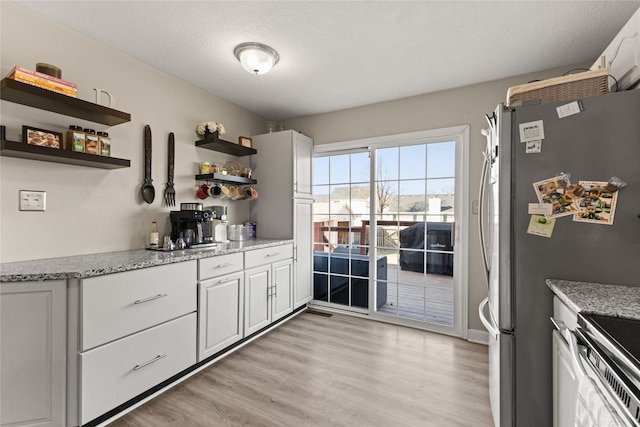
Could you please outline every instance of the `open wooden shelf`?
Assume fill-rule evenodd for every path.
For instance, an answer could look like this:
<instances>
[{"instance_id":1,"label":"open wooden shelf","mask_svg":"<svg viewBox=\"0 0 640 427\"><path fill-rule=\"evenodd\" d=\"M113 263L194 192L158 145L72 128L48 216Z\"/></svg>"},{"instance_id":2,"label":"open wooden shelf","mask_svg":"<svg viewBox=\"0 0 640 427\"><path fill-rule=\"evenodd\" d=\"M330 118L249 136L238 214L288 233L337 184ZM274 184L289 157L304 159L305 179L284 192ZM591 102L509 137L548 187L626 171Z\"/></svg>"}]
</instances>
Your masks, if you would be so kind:
<instances>
[{"instance_id":1,"label":"open wooden shelf","mask_svg":"<svg viewBox=\"0 0 640 427\"><path fill-rule=\"evenodd\" d=\"M18 81L12 79L4 78L0 83L0 99L32 107L98 123L104 124L110 126L121 124L131 120L130 114L76 98L44 89Z\"/></svg>"},{"instance_id":2,"label":"open wooden shelf","mask_svg":"<svg viewBox=\"0 0 640 427\"><path fill-rule=\"evenodd\" d=\"M258 153L256 149L247 147L217 138L217 133L212 137L202 140L195 141L195 145L198 147L204 148L219 152L236 156L245 156Z\"/></svg>"},{"instance_id":3,"label":"open wooden shelf","mask_svg":"<svg viewBox=\"0 0 640 427\"><path fill-rule=\"evenodd\" d=\"M83 153L60 149L31 145L24 143L5 140L0 140L0 156L10 157L67 164L104 169L114 169L130 167L130 160L104 156Z\"/></svg>"},{"instance_id":4,"label":"open wooden shelf","mask_svg":"<svg viewBox=\"0 0 640 427\"><path fill-rule=\"evenodd\" d=\"M207 181L211 181L224 182L232 184L255 184L258 182L254 179L241 177L239 176L229 175L213 173L207 174L199 174L195 176L196 180Z\"/></svg>"}]
</instances>

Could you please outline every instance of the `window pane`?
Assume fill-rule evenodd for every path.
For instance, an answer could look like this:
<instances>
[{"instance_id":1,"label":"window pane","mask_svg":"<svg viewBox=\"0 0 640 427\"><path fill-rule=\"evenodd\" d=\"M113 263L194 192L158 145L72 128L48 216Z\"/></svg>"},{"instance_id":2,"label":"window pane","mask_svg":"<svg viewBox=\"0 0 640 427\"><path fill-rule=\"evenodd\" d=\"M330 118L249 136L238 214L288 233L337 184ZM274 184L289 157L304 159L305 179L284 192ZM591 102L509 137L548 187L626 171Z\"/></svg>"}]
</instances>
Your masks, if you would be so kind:
<instances>
[{"instance_id":1,"label":"window pane","mask_svg":"<svg viewBox=\"0 0 640 427\"><path fill-rule=\"evenodd\" d=\"M350 175L350 163L349 165L350 155L342 155L338 156L330 156L330 183L334 184L343 183L348 183Z\"/></svg>"},{"instance_id":2,"label":"window pane","mask_svg":"<svg viewBox=\"0 0 640 427\"><path fill-rule=\"evenodd\" d=\"M349 214L348 208L350 201L350 185L332 185L331 188L329 210L332 216Z\"/></svg>"},{"instance_id":3,"label":"window pane","mask_svg":"<svg viewBox=\"0 0 640 427\"><path fill-rule=\"evenodd\" d=\"M400 178L405 179L426 178L426 164L425 160L426 156L426 145L416 145L412 146L400 147Z\"/></svg>"},{"instance_id":4,"label":"window pane","mask_svg":"<svg viewBox=\"0 0 640 427\"><path fill-rule=\"evenodd\" d=\"M314 185L325 184L329 184L329 157L317 157L313 159L313 181Z\"/></svg>"},{"instance_id":5,"label":"window pane","mask_svg":"<svg viewBox=\"0 0 640 427\"><path fill-rule=\"evenodd\" d=\"M377 181L375 190L376 212L381 213L396 213L398 210L398 181Z\"/></svg>"},{"instance_id":6,"label":"window pane","mask_svg":"<svg viewBox=\"0 0 640 427\"><path fill-rule=\"evenodd\" d=\"M428 144L427 149L427 178L444 177L455 177L455 142L449 142Z\"/></svg>"},{"instance_id":7,"label":"window pane","mask_svg":"<svg viewBox=\"0 0 640 427\"><path fill-rule=\"evenodd\" d=\"M433 179L427 180L427 195L454 195L455 189L455 183L453 178L449 179Z\"/></svg>"},{"instance_id":8,"label":"window pane","mask_svg":"<svg viewBox=\"0 0 640 427\"><path fill-rule=\"evenodd\" d=\"M377 180L394 180L398 178L399 149L397 148L378 149L376 153L377 163Z\"/></svg>"},{"instance_id":9,"label":"window pane","mask_svg":"<svg viewBox=\"0 0 640 427\"><path fill-rule=\"evenodd\" d=\"M364 153L357 153L351 155L351 183L368 183L370 180L370 160L368 152Z\"/></svg>"}]
</instances>

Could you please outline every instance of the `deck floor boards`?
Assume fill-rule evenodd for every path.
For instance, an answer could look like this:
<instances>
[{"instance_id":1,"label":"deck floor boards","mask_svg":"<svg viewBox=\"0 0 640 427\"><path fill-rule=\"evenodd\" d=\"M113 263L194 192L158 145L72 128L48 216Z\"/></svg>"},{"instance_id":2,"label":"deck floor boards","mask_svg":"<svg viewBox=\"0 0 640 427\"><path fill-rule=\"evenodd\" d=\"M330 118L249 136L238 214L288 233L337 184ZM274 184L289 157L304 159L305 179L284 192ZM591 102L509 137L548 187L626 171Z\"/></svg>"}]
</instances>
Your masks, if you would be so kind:
<instances>
[{"instance_id":1,"label":"deck floor boards","mask_svg":"<svg viewBox=\"0 0 640 427\"><path fill-rule=\"evenodd\" d=\"M387 301L377 312L410 319L426 321L449 326L453 326L453 304L454 300L453 289L453 277L448 275L429 273L425 274L416 272L402 270L395 264L387 264Z\"/></svg>"}]
</instances>

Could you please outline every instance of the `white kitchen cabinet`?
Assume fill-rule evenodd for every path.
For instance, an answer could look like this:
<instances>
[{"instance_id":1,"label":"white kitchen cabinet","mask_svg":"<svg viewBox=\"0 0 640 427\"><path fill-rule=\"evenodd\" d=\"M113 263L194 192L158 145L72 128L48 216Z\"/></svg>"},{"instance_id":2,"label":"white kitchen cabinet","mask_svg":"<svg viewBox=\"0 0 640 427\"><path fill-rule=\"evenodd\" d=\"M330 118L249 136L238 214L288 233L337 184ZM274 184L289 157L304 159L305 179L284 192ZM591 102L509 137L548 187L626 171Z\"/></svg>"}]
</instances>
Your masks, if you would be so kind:
<instances>
[{"instance_id":1,"label":"white kitchen cabinet","mask_svg":"<svg viewBox=\"0 0 640 427\"><path fill-rule=\"evenodd\" d=\"M313 209L313 201L309 200L297 199L294 203L294 240L295 244L294 251L294 287L293 291L294 303L294 309L304 305L312 299L312 255L313 233L312 227L313 219L312 215Z\"/></svg>"},{"instance_id":2,"label":"white kitchen cabinet","mask_svg":"<svg viewBox=\"0 0 640 427\"><path fill-rule=\"evenodd\" d=\"M197 310L196 278L197 270L196 261L189 261L83 279L81 287L82 293L81 315L82 319L82 351L86 350L177 317Z\"/></svg>"},{"instance_id":3,"label":"white kitchen cabinet","mask_svg":"<svg viewBox=\"0 0 640 427\"><path fill-rule=\"evenodd\" d=\"M245 270L245 307L244 332L245 338L285 316L293 311L293 248L291 244L245 252L245 267L250 267ZM272 261L266 265L265 261Z\"/></svg>"},{"instance_id":4,"label":"white kitchen cabinet","mask_svg":"<svg viewBox=\"0 0 640 427\"><path fill-rule=\"evenodd\" d=\"M311 138L292 130L253 136L253 144L258 152L251 158L252 173L261 177L258 186L259 198L251 201L251 219L256 222L258 238L279 238L294 239L294 296L295 308L302 306L311 299L312 291L312 170L313 142Z\"/></svg>"},{"instance_id":5,"label":"white kitchen cabinet","mask_svg":"<svg viewBox=\"0 0 640 427\"><path fill-rule=\"evenodd\" d=\"M70 280L68 284L69 302L69 343L68 347L69 399L67 424L82 425L106 413L196 363L197 359L197 285L198 263L194 260L139 269L77 280Z\"/></svg>"},{"instance_id":6,"label":"white kitchen cabinet","mask_svg":"<svg viewBox=\"0 0 640 427\"><path fill-rule=\"evenodd\" d=\"M580 373L576 372L574 360L567 339L567 332L562 333L558 330L554 330L552 339L553 359L553 401L554 405L553 414L553 423L554 427L573 427L575 424L576 408ZM559 299L554 298L554 318L556 322L562 328L574 329L577 324L576 315L571 312Z\"/></svg>"},{"instance_id":7,"label":"white kitchen cabinet","mask_svg":"<svg viewBox=\"0 0 640 427\"><path fill-rule=\"evenodd\" d=\"M199 260L199 275L198 340L198 361L202 361L242 339L244 335L244 286L243 253L236 253Z\"/></svg>"},{"instance_id":8,"label":"white kitchen cabinet","mask_svg":"<svg viewBox=\"0 0 640 427\"><path fill-rule=\"evenodd\" d=\"M65 422L66 371L65 367L66 319L66 282L58 281L8 283L0 284L0 334L2 338L0 349L0 426L62 426Z\"/></svg>"},{"instance_id":9,"label":"white kitchen cabinet","mask_svg":"<svg viewBox=\"0 0 640 427\"><path fill-rule=\"evenodd\" d=\"M90 421L196 363L196 312L190 314L85 352L80 355L81 373L81 400L82 404L81 415L82 425Z\"/></svg>"}]
</instances>

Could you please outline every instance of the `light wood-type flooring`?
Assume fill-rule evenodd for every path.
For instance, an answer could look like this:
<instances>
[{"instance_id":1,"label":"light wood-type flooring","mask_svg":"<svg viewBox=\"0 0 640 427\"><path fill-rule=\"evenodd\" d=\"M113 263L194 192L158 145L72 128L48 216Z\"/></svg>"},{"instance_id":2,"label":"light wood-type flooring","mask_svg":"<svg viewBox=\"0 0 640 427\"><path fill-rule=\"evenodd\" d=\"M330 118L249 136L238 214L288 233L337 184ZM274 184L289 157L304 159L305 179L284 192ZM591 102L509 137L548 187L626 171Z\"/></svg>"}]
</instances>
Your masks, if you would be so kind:
<instances>
[{"instance_id":1,"label":"light wood-type flooring","mask_svg":"<svg viewBox=\"0 0 640 427\"><path fill-rule=\"evenodd\" d=\"M110 427L182 426L186 427L267 426L328 426L370 427L435 426L488 427L492 425L488 392L488 347L455 338L400 326L339 314L328 317L305 312L290 320L112 423Z\"/></svg>"}]
</instances>

